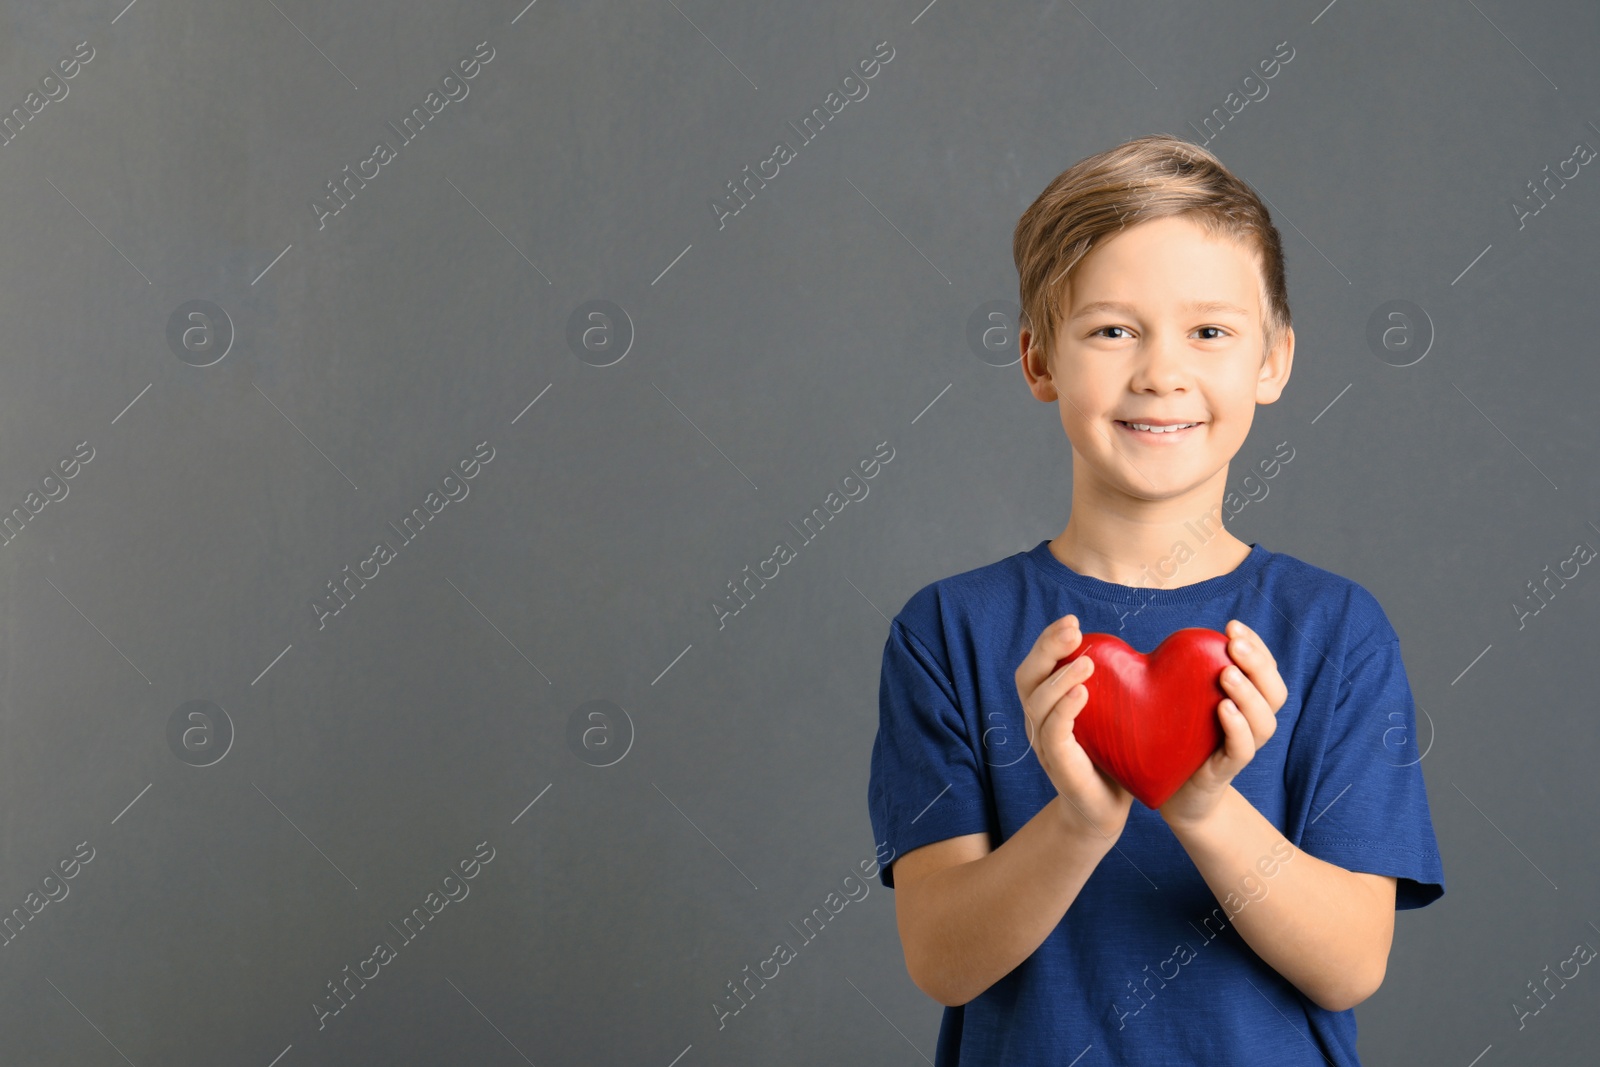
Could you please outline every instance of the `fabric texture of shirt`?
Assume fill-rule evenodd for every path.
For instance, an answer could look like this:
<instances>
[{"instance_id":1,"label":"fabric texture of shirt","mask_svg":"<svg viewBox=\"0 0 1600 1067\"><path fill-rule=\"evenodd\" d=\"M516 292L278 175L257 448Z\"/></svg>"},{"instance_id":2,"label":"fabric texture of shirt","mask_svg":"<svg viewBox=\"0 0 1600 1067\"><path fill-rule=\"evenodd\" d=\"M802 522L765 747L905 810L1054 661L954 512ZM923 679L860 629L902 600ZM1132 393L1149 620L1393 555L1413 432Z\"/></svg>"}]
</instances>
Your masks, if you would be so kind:
<instances>
[{"instance_id":1,"label":"fabric texture of shirt","mask_svg":"<svg viewBox=\"0 0 1600 1067\"><path fill-rule=\"evenodd\" d=\"M1349 870L1397 877L1396 910L1422 907L1444 894L1443 874L1422 774L1415 706L1396 634L1377 600L1357 583L1256 543L1234 571L1181 587L1153 589L1119 585L1077 573L1055 558L1046 541L1000 561L928 584L911 597L890 625L882 659L878 729L871 755L868 800L874 839L895 858L931 842L982 832L996 849L1058 794L1030 747L1014 673L1045 627L1071 612L1084 633L1109 632L1146 654L1177 628L1196 626L1222 631L1236 617L1264 639L1288 688L1274 734L1231 783L1296 849ZM1123 832L1044 943L1006 975L963 1006L944 1008L935 1067L1250 1065L1358 1066L1355 1011L1329 1012L1308 998L1253 952L1160 814L1135 798ZM1271 894L1273 879L1242 877L1233 908ZM877 876L893 889L893 860Z\"/></svg>"}]
</instances>

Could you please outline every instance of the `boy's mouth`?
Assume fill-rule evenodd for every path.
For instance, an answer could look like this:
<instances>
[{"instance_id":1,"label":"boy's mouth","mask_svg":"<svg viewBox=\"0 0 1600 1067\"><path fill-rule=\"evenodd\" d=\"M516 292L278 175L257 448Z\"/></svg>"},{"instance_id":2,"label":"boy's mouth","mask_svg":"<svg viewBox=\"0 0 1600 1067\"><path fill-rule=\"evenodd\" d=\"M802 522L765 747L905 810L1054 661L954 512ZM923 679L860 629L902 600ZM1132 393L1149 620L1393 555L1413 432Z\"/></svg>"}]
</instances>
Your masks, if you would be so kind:
<instances>
[{"instance_id":1,"label":"boy's mouth","mask_svg":"<svg viewBox=\"0 0 1600 1067\"><path fill-rule=\"evenodd\" d=\"M1113 420L1120 428L1131 436L1140 440L1154 442L1173 441L1187 437L1191 431L1205 424L1199 421L1195 422L1161 421L1155 422L1134 422L1119 420Z\"/></svg>"}]
</instances>

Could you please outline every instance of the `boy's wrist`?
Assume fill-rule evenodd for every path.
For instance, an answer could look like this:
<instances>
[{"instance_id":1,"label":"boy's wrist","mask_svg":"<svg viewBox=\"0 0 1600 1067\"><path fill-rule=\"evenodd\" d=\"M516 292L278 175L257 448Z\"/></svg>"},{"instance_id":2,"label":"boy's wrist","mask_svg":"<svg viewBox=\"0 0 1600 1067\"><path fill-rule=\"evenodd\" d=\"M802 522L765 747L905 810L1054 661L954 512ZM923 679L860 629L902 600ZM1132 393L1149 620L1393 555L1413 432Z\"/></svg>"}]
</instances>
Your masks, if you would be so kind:
<instances>
[{"instance_id":1,"label":"boy's wrist","mask_svg":"<svg viewBox=\"0 0 1600 1067\"><path fill-rule=\"evenodd\" d=\"M1058 793L1051 803L1056 809L1058 826L1077 843L1086 847L1098 848L1108 853L1119 838L1125 826L1125 820L1118 821L1115 826L1095 825L1064 795Z\"/></svg>"},{"instance_id":2,"label":"boy's wrist","mask_svg":"<svg viewBox=\"0 0 1600 1067\"><path fill-rule=\"evenodd\" d=\"M1157 811L1174 834L1181 840L1187 836L1206 831L1215 824L1226 823L1229 817L1228 808L1236 797L1242 797L1230 782L1225 788L1219 802L1202 816L1185 818L1168 812L1165 806Z\"/></svg>"}]
</instances>

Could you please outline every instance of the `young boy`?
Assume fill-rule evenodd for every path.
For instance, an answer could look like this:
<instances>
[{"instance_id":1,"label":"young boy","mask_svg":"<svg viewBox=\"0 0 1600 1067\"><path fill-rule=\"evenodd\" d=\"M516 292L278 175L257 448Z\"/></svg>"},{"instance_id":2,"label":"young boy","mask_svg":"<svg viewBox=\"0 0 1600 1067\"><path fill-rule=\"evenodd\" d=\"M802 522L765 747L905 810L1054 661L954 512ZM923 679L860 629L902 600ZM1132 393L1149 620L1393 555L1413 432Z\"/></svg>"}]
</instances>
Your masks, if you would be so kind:
<instances>
[{"instance_id":1,"label":"young boy","mask_svg":"<svg viewBox=\"0 0 1600 1067\"><path fill-rule=\"evenodd\" d=\"M1021 217L1013 241L1021 288L1023 372L1036 399L1056 403L1073 452L1072 509L1063 533L1006 559L922 587L892 621L884 651L868 799L874 837L894 858L878 875L896 894L897 922L911 980L946 1007L937 1043L936 1067L1059 1065L1358 1065L1354 1010L1384 979L1397 909L1422 907L1443 895L1443 876L1415 739L1415 709L1396 634L1376 599L1356 582L1229 534L1220 522L1231 462L1245 443L1257 404L1276 402L1288 380L1294 347L1280 237L1259 197L1206 150L1169 136L1143 137L1086 159L1059 175ZM1072 735L1094 665L1087 655L1056 671L1087 632L1113 633L1144 654L1180 627L1218 629L1230 638L1217 713L1226 741L1157 812L1092 763ZM1269 466L1294 456L1286 442Z\"/></svg>"}]
</instances>

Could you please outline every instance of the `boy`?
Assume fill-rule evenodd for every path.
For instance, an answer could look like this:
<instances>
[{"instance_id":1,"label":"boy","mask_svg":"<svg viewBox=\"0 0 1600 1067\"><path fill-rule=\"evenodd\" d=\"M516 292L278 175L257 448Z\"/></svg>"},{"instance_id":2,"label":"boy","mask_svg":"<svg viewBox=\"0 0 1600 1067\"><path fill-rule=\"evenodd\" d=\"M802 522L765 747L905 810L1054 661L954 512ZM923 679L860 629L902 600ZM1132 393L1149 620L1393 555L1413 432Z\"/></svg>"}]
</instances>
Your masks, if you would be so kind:
<instances>
[{"instance_id":1,"label":"boy","mask_svg":"<svg viewBox=\"0 0 1600 1067\"><path fill-rule=\"evenodd\" d=\"M1294 347L1280 237L1259 197L1206 150L1169 136L1140 138L1080 162L1057 177L1023 215L1013 236L1022 310L1022 368L1034 397L1057 405L1073 453L1072 510L1062 534L1007 559L924 586L890 623L868 794L873 834L897 857L878 876L896 895L897 921L911 980L945 1006L935 1065L1358 1065L1354 1008L1382 983L1397 909L1422 907L1443 895L1443 875L1415 742L1415 709L1396 634L1375 598L1357 583L1227 533L1219 520L1231 462L1247 438L1257 404L1275 402L1288 380ZM1155 812L1092 763L1072 735L1094 665L1087 655L1056 671L1087 632L1110 632L1147 654L1175 629L1214 628L1230 638L1218 714L1226 742Z\"/></svg>"}]
</instances>

